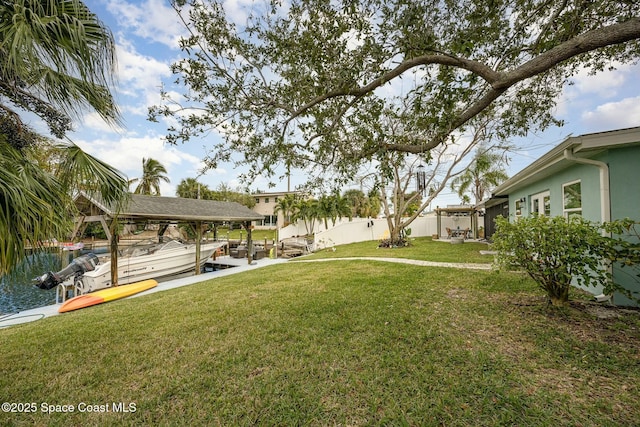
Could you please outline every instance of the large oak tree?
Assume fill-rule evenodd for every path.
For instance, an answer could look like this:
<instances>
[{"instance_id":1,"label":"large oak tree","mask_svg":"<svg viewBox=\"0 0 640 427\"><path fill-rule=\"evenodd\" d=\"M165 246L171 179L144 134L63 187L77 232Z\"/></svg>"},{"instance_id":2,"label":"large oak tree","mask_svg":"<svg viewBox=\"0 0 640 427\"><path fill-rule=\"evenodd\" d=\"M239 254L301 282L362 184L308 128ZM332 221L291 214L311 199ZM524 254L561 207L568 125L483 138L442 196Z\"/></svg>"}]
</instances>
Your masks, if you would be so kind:
<instances>
[{"instance_id":1,"label":"large oak tree","mask_svg":"<svg viewBox=\"0 0 640 427\"><path fill-rule=\"evenodd\" d=\"M383 159L387 152L422 154L448 143L451 136L462 133L472 120L499 119L498 137L505 138L559 123L551 116L557 97L572 75L585 68L594 72L637 60L640 52L640 2L628 0L307 0L254 2L244 18L231 17L220 1L175 0L171 3L191 35L180 42L185 57L171 67L184 91L177 97L174 88L163 93L165 102L149 110L153 121L165 116L173 119L166 139L176 144L216 131L224 137L212 146L208 161L211 166L230 160L250 167L251 174L273 174L278 166L304 168L313 177L336 171L338 176L351 177L363 162ZM402 105L411 105L411 126L423 136L419 141L390 140L384 132L375 128L384 112L399 97Z\"/></svg>"}]
</instances>

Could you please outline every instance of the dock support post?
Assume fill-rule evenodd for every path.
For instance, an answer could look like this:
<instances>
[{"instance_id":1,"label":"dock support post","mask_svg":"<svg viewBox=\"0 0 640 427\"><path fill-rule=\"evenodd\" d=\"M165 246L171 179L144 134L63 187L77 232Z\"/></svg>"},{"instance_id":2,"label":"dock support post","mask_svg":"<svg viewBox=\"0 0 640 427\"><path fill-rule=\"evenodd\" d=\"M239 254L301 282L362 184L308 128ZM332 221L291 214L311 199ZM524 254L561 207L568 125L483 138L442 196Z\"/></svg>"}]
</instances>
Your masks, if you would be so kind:
<instances>
[{"instance_id":1,"label":"dock support post","mask_svg":"<svg viewBox=\"0 0 640 427\"><path fill-rule=\"evenodd\" d=\"M201 253L202 227L202 221L196 221L195 226L196 230L196 252L195 271L195 275L199 275L201 272L200 270Z\"/></svg>"},{"instance_id":2,"label":"dock support post","mask_svg":"<svg viewBox=\"0 0 640 427\"><path fill-rule=\"evenodd\" d=\"M247 233L247 252L248 264L251 264L253 260L253 251L252 232L252 228L251 221L245 221L244 224L245 229L246 227Z\"/></svg>"},{"instance_id":3,"label":"dock support post","mask_svg":"<svg viewBox=\"0 0 640 427\"><path fill-rule=\"evenodd\" d=\"M116 216L111 220L110 227L110 237L109 241L110 245L110 254L111 282L112 286L118 286L118 221Z\"/></svg>"}]
</instances>

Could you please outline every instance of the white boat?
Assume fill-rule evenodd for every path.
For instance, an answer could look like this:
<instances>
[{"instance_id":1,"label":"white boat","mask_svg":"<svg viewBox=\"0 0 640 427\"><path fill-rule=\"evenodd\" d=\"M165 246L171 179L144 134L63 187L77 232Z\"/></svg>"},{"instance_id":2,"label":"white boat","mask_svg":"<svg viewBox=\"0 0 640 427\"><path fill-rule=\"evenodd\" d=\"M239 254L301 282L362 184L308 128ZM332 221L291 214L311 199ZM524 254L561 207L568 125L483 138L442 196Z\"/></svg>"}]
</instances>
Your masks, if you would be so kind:
<instances>
[{"instance_id":1,"label":"white boat","mask_svg":"<svg viewBox=\"0 0 640 427\"><path fill-rule=\"evenodd\" d=\"M118 284L126 284L153 278L158 278L183 273L195 269L196 249L196 244L187 244L174 240L159 243L145 242L131 246L123 250L118 256ZM69 290L73 291L74 296L102 289L111 287L111 263L108 256L99 257L91 253L77 258L66 268L56 273L49 272L35 279L37 286L43 289L51 289L56 286L62 287L59 292L66 296ZM225 246L228 242L201 243L200 250L200 262L199 269L219 249Z\"/></svg>"},{"instance_id":2,"label":"white boat","mask_svg":"<svg viewBox=\"0 0 640 427\"><path fill-rule=\"evenodd\" d=\"M196 244L185 244L175 240L171 240L167 242L154 244L137 244L125 249L122 254L118 256L118 284L126 284L149 279L173 275L186 272L195 269ZM111 263L108 259L97 265L93 271L88 271L83 274L81 280L87 293L111 286ZM200 269L214 252L226 244L226 242L216 242L208 244L202 244L200 248Z\"/></svg>"}]
</instances>

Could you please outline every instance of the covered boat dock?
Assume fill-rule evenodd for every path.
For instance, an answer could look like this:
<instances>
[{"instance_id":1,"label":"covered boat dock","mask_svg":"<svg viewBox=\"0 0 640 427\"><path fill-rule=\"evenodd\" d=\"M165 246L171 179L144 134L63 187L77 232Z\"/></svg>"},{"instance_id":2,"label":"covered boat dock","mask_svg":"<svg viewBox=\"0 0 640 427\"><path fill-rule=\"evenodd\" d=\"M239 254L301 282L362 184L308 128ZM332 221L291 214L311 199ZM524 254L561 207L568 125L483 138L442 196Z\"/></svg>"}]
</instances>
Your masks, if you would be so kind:
<instances>
[{"instance_id":1,"label":"covered boat dock","mask_svg":"<svg viewBox=\"0 0 640 427\"><path fill-rule=\"evenodd\" d=\"M158 224L159 228L158 234L162 235L170 224L181 223L189 224L194 230L196 237L196 254L195 265L199 265L200 257L200 248L203 226L209 224L214 225L214 239L217 226L224 223L240 223L247 231L247 246L252 247L251 236L252 222L264 219L263 215L258 214L249 208L236 202L230 202L173 197L152 196L135 194L130 194L128 200L119 208L103 203L100 198L81 192L75 199L75 203L80 215L76 218L73 234L74 239L83 234L89 223L100 222L108 239L112 261L112 283L117 283L117 269L118 229L121 224ZM251 250L248 254L248 263L252 263Z\"/></svg>"}]
</instances>

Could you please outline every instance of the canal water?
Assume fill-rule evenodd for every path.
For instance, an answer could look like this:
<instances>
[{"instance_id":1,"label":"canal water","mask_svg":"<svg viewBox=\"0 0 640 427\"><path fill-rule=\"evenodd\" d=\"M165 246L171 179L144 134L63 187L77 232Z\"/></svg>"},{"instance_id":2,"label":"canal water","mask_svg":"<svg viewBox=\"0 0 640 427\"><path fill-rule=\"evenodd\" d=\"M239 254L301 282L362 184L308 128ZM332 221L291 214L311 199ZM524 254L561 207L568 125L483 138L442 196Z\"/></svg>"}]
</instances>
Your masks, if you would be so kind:
<instances>
[{"instance_id":1,"label":"canal water","mask_svg":"<svg viewBox=\"0 0 640 427\"><path fill-rule=\"evenodd\" d=\"M43 252L30 254L9 274L0 277L0 315L8 314L48 305L55 303L55 288L51 290L42 290L33 285L33 279L49 271L57 272L61 269L62 263L61 253L57 252ZM73 252L63 252L62 254L70 259L72 258Z\"/></svg>"},{"instance_id":2,"label":"canal water","mask_svg":"<svg viewBox=\"0 0 640 427\"><path fill-rule=\"evenodd\" d=\"M26 310L54 304L56 297L56 289L42 290L34 285L33 279L47 272L56 272L61 270L63 265L67 265L76 257L91 252L98 254L107 253L108 247L59 252L57 249L50 252L41 252L28 255L10 274L0 277L0 317ZM193 271L160 279L157 282L193 275ZM204 272L216 270L215 266L202 268ZM226 268L230 266L217 268Z\"/></svg>"}]
</instances>

